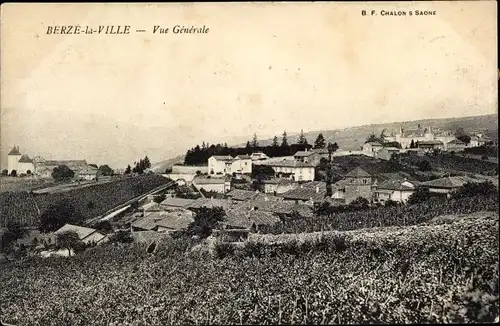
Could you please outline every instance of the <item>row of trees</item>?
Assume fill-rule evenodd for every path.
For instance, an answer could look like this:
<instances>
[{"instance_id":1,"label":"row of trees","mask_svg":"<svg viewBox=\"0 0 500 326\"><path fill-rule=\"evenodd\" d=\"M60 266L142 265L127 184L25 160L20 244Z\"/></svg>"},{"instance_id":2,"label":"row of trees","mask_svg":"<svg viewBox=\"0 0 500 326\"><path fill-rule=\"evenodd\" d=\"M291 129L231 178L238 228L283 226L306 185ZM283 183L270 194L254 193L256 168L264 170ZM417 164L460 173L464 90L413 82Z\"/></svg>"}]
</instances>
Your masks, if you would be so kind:
<instances>
[{"instance_id":1,"label":"row of trees","mask_svg":"<svg viewBox=\"0 0 500 326\"><path fill-rule=\"evenodd\" d=\"M201 165L206 164L209 158L214 155L218 155L222 156L229 155L233 156L242 155L250 155L255 152L261 152L270 157L276 157L289 156L294 155L297 151L310 150L313 146L309 144L302 129L295 144L289 144L286 131L283 132L281 142L276 135L274 138L271 145L265 146L260 146L256 134L254 134L252 141L247 141L246 146L241 148L228 147L227 143L211 144L203 142L201 146L197 145L186 152L184 164L189 165ZM322 149L326 147L326 138L320 133L314 142L314 148L318 149Z\"/></svg>"},{"instance_id":2,"label":"row of trees","mask_svg":"<svg viewBox=\"0 0 500 326\"><path fill-rule=\"evenodd\" d=\"M151 167L151 163L149 158L146 155L144 159L140 159L139 162L134 162L134 168L132 168L129 164L127 167L124 173L126 174L135 173L142 174L148 169Z\"/></svg>"}]
</instances>

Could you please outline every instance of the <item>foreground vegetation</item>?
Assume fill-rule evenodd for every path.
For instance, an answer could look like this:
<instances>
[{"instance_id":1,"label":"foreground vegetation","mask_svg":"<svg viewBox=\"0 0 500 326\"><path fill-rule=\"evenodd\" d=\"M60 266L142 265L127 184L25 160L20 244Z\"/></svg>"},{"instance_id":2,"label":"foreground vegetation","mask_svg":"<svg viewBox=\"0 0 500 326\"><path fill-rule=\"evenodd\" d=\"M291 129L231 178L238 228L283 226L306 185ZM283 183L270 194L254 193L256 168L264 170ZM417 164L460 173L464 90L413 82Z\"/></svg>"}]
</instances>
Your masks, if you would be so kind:
<instances>
[{"instance_id":1,"label":"foreground vegetation","mask_svg":"<svg viewBox=\"0 0 500 326\"><path fill-rule=\"evenodd\" d=\"M37 325L119 325L211 324L350 323L414 323L491 322L498 314L498 213L467 217L438 220L429 225L343 232L331 232L302 242L292 241L274 244L251 240L241 247L217 245L216 256L209 255L206 250L189 250L191 240L177 239L158 244L154 253L148 253L144 245L108 245L92 249L71 258L33 259L2 264L0 268L0 305L3 321L16 324Z\"/></svg>"}]
</instances>

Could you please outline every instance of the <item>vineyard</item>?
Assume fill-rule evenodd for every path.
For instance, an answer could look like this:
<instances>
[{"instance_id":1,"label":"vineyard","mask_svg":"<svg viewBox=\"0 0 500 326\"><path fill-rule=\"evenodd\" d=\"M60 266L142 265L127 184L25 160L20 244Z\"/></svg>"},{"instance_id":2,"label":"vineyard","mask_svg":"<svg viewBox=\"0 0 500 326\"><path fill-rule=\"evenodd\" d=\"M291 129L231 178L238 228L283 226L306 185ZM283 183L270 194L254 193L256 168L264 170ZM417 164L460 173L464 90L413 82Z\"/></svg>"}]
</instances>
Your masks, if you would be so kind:
<instances>
[{"instance_id":1,"label":"vineyard","mask_svg":"<svg viewBox=\"0 0 500 326\"><path fill-rule=\"evenodd\" d=\"M155 253L147 254L145 246L133 245L127 246L107 245L70 258L55 258L10 262L0 266L0 307L3 321L19 325L151 325L186 324L327 324L366 323L451 323L492 322L498 315L498 213L435 220L429 225L371 230L328 233L304 242L290 241L273 245L250 241L240 249L226 250L226 258L209 256L205 251L187 251L189 244L186 239L170 240L158 245Z\"/></svg>"},{"instance_id":2,"label":"vineyard","mask_svg":"<svg viewBox=\"0 0 500 326\"><path fill-rule=\"evenodd\" d=\"M0 227L4 226L11 220L15 220L26 226L37 226L40 215L51 205L63 201L74 206L76 210L80 212L87 219L103 214L114 207L157 187L165 184L170 181L159 175L145 175L136 177L120 180L72 190L64 192L53 193L35 194L24 192L6 192L0 194Z\"/></svg>"},{"instance_id":3,"label":"vineyard","mask_svg":"<svg viewBox=\"0 0 500 326\"><path fill-rule=\"evenodd\" d=\"M411 155L401 156L401 162L415 166L418 166L419 162L424 161L429 161L434 169L437 168L450 171L457 171L469 173L474 173L486 175L498 175L498 164L491 162L482 160L478 160L471 158L463 157L459 155L453 155L446 153L436 155L432 155L421 156Z\"/></svg>"},{"instance_id":4,"label":"vineyard","mask_svg":"<svg viewBox=\"0 0 500 326\"><path fill-rule=\"evenodd\" d=\"M476 196L453 199L438 197L431 198L424 202L412 205L384 206L376 208L352 212L346 212L338 213L326 216L316 216L305 219L299 217L286 219L277 224L260 227L260 232L273 234L311 232L333 230L351 230L363 228L395 226L409 226L425 222L442 215L467 214L482 211L499 211L499 203L497 194L489 196Z\"/></svg>"}]
</instances>

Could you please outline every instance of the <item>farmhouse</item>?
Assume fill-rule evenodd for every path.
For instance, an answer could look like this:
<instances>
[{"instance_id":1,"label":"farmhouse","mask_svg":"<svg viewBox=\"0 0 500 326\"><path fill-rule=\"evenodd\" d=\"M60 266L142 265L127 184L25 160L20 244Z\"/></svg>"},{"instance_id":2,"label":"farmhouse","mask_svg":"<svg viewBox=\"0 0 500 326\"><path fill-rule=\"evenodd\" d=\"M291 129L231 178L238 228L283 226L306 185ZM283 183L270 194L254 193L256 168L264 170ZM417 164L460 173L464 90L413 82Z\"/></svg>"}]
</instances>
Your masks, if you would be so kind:
<instances>
[{"instance_id":1,"label":"farmhouse","mask_svg":"<svg viewBox=\"0 0 500 326\"><path fill-rule=\"evenodd\" d=\"M464 185L469 182L481 182L485 180L474 179L469 177L463 176L455 176L453 177L447 177L436 179L429 181L421 183L420 186L429 189L430 193L447 195L451 195L451 193Z\"/></svg>"},{"instance_id":2,"label":"farmhouse","mask_svg":"<svg viewBox=\"0 0 500 326\"><path fill-rule=\"evenodd\" d=\"M65 225L53 233L56 235L69 231L74 232L78 234L79 238L82 242L87 244L90 243L100 243L106 241L107 237L95 229L84 227L69 224L65 224Z\"/></svg>"},{"instance_id":3,"label":"farmhouse","mask_svg":"<svg viewBox=\"0 0 500 326\"><path fill-rule=\"evenodd\" d=\"M275 172L275 177L287 177L296 181L313 181L315 174L315 167L313 164L294 161L288 160L281 160L283 161L272 162L265 164L272 167Z\"/></svg>"},{"instance_id":4,"label":"farmhouse","mask_svg":"<svg viewBox=\"0 0 500 326\"><path fill-rule=\"evenodd\" d=\"M320 202L325 199L326 193L326 188L319 189L321 187L317 186L314 188L307 188L303 187L294 189L287 192L281 195L285 201L293 201L297 203L306 203L313 204L316 202Z\"/></svg>"},{"instance_id":5,"label":"farmhouse","mask_svg":"<svg viewBox=\"0 0 500 326\"><path fill-rule=\"evenodd\" d=\"M444 145L442 141L436 140L426 140L424 141L418 141L416 144L417 148L424 150L425 152L429 152L435 150L433 149L437 149L441 150L444 149Z\"/></svg>"},{"instance_id":6,"label":"farmhouse","mask_svg":"<svg viewBox=\"0 0 500 326\"><path fill-rule=\"evenodd\" d=\"M376 153L381 149L383 148L383 145L377 142L368 142L364 144L362 149L363 153L364 154L368 156L375 157Z\"/></svg>"},{"instance_id":7,"label":"farmhouse","mask_svg":"<svg viewBox=\"0 0 500 326\"><path fill-rule=\"evenodd\" d=\"M372 184L374 180L371 174L370 174L361 168L358 167L348 173L344 176L345 182L344 180L345 193L344 197L345 199L345 203L348 204L356 199L360 197L370 200L372 199Z\"/></svg>"},{"instance_id":8,"label":"farmhouse","mask_svg":"<svg viewBox=\"0 0 500 326\"><path fill-rule=\"evenodd\" d=\"M195 179L194 177L192 184L199 190L203 189L208 192L211 191L222 193L226 193L226 192L230 191L230 180L229 180L225 178L206 178L196 177Z\"/></svg>"},{"instance_id":9,"label":"farmhouse","mask_svg":"<svg viewBox=\"0 0 500 326\"><path fill-rule=\"evenodd\" d=\"M374 202L378 202L383 203L389 200L400 202L406 202L410 196L414 193L416 186L414 183L406 180L396 179L389 179L379 184L374 192Z\"/></svg>"},{"instance_id":10,"label":"farmhouse","mask_svg":"<svg viewBox=\"0 0 500 326\"><path fill-rule=\"evenodd\" d=\"M290 190L298 187L298 183L297 183L293 180L292 180L285 178L274 178L272 179L263 181L264 187L264 191L266 194L269 193L281 194Z\"/></svg>"},{"instance_id":11,"label":"farmhouse","mask_svg":"<svg viewBox=\"0 0 500 326\"><path fill-rule=\"evenodd\" d=\"M247 155L241 155L234 157L228 155L226 156L211 156L208 160L208 173L212 175L214 174L229 175L234 173L239 174L248 174L252 172L252 158Z\"/></svg>"},{"instance_id":12,"label":"farmhouse","mask_svg":"<svg viewBox=\"0 0 500 326\"><path fill-rule=\"evenodd\" d=\"M294 157L295 161L305 163L309 163L315 166L319 164L321 157L321 156L318 152L314 151L304 150L306 151L299 151L294 154Z\"/></svg>"},{"instance_id":13,"label":"farmhouse","mask_svg":"<svg viewBox=\"0 0 500 326\"><path fill-rule=\"evenodd\" d=\"M394 147L384 147L380 149L375 153L375 157L376 157L383 160L390 160L392 156L399 153L400 152L398 148Z\"/></svg>"},{"instance_id":14,"label":"farmhouse","mask_svg":"<svg viewBox=\"0 0 500 326\"><path fill-rule=\"evenodd\" d=\"M447 151L462 151L467 147L466 143L458 139L453 139L453 140L448 142L445 146Z\"/></svg>"}]
</instances>

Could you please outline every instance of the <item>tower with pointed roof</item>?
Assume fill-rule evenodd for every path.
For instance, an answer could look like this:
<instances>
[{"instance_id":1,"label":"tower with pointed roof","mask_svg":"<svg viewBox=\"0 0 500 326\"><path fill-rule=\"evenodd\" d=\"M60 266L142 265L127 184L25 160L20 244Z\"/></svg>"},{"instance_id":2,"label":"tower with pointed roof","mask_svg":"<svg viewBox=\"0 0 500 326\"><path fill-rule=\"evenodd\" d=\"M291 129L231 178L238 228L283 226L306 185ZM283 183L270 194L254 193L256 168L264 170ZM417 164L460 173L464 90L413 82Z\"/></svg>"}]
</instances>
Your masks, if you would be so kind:
<instances>
[{"instance_id":1,"label":"tower with pointed roof","mask_svg":"<svg viewBox=\"0 0 500 326\"><path fill-rule=\"evenodd\" d=\"M364 198L371 202L373 194L372 190L373 180L372 175L359 167L357 167L351 171L344 176L345 182L345 203L348 204L353 201L360 197Z\"/></svg>"},{"instance_id":2,"label":"tower with pointed roof","mask_svg":"<svg viewBox=\"0 0 500 326\"><path fill-rule=\"evenodd\" d=\"M9 175L13 170L18 170L18 162L22 156L22 155L19 150L19 148L18 146L14 146L10 152L8 154L8 171Z\"/></svg>"}]
</instances>

